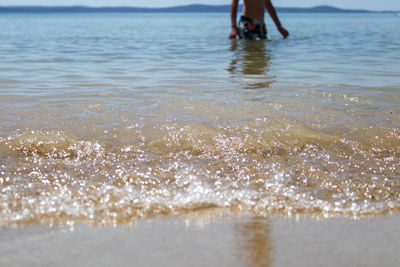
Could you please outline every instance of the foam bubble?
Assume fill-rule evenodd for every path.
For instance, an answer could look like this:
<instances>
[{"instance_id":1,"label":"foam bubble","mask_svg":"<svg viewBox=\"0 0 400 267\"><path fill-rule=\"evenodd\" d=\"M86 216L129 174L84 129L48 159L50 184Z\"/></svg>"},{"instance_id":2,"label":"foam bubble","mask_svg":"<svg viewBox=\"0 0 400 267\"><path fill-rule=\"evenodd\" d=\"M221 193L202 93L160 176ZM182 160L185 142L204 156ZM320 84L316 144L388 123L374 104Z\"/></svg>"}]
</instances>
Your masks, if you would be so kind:
<instances>
[{"instance_id":1,"label":"foam bubble","mask_svg":"<svg viewBox=\"0 0 400 267\"><path fill-rule=\"evenodd\" d=\"M20 134L16 134L3 139L2 143L7 146L9 150L22 153L26 156L42 156L54 158L79 158L91 156L99 154L103 150L99 144L94 142L80 141L76 141L61 131L48 131L32 130Z\"/></svg>"}]
</instances>

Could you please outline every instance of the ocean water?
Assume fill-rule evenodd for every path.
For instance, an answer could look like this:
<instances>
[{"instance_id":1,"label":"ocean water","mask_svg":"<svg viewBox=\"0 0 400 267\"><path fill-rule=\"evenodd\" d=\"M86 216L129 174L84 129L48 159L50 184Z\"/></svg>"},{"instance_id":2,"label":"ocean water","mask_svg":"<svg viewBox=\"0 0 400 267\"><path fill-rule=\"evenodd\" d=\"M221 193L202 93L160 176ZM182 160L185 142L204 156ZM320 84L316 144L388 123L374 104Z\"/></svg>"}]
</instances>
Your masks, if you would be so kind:
<instances>
[{"instance_id":1,"label":"ocean water","mask_svg":"<svg viewBox=\"0 0 400 267\"><path fill-rule=\"evenodd\" d=\"M188 212L210 208L223 208L263 215L270 214L320 216L375 216L400 212L400 23L400 17L392 14L279 14L282 22L292 35L287 39L282 39L269 18L267 22L269 41L229 41L229 14L0 14L0 225L36 223L84 223L105 225L125 223L151 216Z\"/></svg>"}]
</instances>

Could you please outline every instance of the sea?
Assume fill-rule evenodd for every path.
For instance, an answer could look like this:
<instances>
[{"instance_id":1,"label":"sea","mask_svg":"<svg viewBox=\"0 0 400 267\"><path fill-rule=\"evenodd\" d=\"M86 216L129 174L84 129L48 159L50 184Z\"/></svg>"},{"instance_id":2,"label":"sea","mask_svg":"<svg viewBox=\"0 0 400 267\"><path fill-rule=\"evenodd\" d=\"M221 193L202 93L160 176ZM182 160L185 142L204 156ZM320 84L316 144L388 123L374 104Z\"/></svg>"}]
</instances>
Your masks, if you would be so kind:
<instances>
[{"instance_id":1,"label":"sea","mask_svg":"<svg viewBox=\"0 0 400 267\"><path fill-rule=\"evenodd\" d=\"M260 216L275 214L282 216L341 217L358 218L400 213L400 16L394 13L299 14L279 13L282 23L290 32L289 39L282 38L270 18L266 18L269 40L228 40L230 29L230 13L1 13L0 18L0 225L6 226L39 223L82 223L92 225L119 225L150 217L187 213L209 209L225 209L230 212L246 212Z\"/></svg>"}]
</instances>

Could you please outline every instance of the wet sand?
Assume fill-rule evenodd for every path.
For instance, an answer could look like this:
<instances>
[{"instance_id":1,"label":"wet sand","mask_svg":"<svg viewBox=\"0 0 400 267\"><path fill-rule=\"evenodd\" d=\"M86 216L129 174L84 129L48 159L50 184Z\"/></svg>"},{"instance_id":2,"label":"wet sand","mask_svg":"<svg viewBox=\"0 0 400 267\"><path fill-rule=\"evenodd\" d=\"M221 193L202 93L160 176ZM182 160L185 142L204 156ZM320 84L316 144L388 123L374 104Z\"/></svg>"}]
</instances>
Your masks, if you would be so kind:
<instances>
[{"instance_id":1,"label":"wet sand","mask_svg":"<svg viewBox=\"0 0 400 267\"><path fill-rule=\"evenodd\" d=\"M220 210L182 215L172 215L141 220L132 225L102 228L85 225L61 226L28 225L21 228L0 227L0 266L175 266L397 266L400 261L398 250L400 246L400 215L379 216L363 219L355 219L340 217L319 220L308 217L295 217L277 216L261 217L248 214L233 214Z\"/></svg>"}]
</instances>

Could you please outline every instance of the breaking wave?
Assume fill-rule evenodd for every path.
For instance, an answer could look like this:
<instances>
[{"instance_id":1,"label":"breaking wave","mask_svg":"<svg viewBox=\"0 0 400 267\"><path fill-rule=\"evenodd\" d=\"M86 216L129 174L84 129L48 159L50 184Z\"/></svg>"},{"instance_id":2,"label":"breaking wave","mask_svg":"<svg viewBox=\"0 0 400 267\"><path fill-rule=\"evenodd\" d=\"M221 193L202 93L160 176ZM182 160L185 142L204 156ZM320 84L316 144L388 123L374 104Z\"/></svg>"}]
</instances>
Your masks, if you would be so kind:
<instances>
[{"instance_id":1,"label":"breaking wave","mask_svg":"<svg viewBox=\"0 0 400 267\"><path fill-rule=\"evenodd\" d=\"M307 214L314 216L365 216L398 212L400 208L400 129L371 126L331 133L312 128L296 121L260 118L247 123L216 127L193 123L134 124L112 129L105 136L82 139L60 131L31 130L0 138L0 199L1 225L37 222L83 222L105 225L129 222L136 219L162 214L178 213L207 208L225 208L248 211L261 215L276 213L288 215Z\"/></svg>"}]
</instances>

